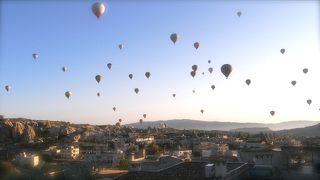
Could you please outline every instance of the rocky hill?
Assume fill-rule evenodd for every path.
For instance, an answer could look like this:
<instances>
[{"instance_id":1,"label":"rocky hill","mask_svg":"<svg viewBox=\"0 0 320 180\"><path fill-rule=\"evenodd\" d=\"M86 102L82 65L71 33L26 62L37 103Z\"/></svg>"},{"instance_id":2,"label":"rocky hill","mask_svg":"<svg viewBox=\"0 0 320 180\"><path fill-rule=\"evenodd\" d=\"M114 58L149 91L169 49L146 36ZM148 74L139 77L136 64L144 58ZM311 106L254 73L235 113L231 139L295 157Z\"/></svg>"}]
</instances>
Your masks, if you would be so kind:
<instances>
[{"instance_id":1,"label":"rocky hill","mask_svg":"<svg viewBox=\"0 0 320 180\"><path fill-rule=\"evenodd\" d=\"M284 130L277 132L281 134L286 134L300 136L306 136L313 137L317 136L320 137L320 123L313 126L309 126L304 128L297 128L288 130Z\"/></svg>"},{"instance_id":2,"label":"rocky hill","mask_svg":"<svg viewBox=\"0 0 320 180\"><path fill-rule=\"evenodd\" d=\"M8 119L2 118L0 121L0 143L21 143L44 142L54 142L61 141L66 142L89 141L100 141L103 137L119 135L127 135L132 129L125 127L121 128L115 125L106 125L102 126L85 124L73 124L68 122L60 121L37 120L33 120L22 118L12 118Z\"/></svg>"}]
</instances>

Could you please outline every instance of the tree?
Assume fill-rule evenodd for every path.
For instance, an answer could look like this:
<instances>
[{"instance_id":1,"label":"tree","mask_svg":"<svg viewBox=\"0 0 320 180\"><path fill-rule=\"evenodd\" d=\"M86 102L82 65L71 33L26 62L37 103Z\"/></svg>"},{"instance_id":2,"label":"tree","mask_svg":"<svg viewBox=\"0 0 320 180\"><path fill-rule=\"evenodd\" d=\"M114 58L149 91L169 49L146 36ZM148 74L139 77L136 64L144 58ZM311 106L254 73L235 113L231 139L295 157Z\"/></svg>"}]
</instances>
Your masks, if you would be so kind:
<instances>
[{"instance_id":1,"label":"tree","mask_svg":"<svg viewBox=\"0 0 320 180\"><path fill-rule=\"evenodd\" d=\"M122 169L123 169L127 170L129 165L129 164L128 160L124 159L123 159L121 160L120 160L119 164L119 168Z\"/></svg>"}]
</instances>

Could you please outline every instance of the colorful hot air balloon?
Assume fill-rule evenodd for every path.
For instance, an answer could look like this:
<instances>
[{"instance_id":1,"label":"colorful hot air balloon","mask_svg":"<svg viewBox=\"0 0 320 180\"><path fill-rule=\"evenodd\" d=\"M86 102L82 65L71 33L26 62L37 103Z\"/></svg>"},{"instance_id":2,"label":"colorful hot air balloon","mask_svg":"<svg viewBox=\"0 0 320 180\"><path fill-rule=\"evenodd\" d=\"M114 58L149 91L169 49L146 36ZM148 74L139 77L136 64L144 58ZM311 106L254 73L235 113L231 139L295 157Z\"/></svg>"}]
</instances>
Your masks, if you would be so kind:
<instances>
[{"instance_id":1,"label":"colorful hot air balloon","mask_svg":"<svg viewBox=\"0 0 320 180\"><path fill-rule=\"evenodd\" d=\"M38 59L39 55L40 54L34 53L32 55L34 59L34 60Z\"/></svg>"},{"instance_id":2,"label":"colorful hot air balloon","mask_svg":"<svg viewBox=\"0 0 320 180\"><path fill-rule=\"evenodd\" d=\"M312 101L313 100L309 99L307 101L308 105L311 105Z\"/></svg>"},{"instance_id":3,"label":"colorful hot air balloon","mask_svg":"<svg viewBox=\"0 0 320 180\"><path fill-rule=\"evenodd\" d=\"M132 79L133 78L133 74L129 74L129 78Z\"/></svg>"},{"instance_id":4,"label":"colorful hot air balloon","mask_svg":"<svg viewBox=\"0 0 320 180\"><path fill-rule=\"evenodd\" d=\"M211 67L209 67L208 70L210 73L211 75L213 71L213 68Z\"/></svg>"},{"instance_id":5,"label":"colorful hot air balloon","mask_svg":"<svg viewBox=\"0 0 320 180\"><path fill-rule=\"evenodd\" d=\"M8 93L9 92L11 88L11 86L7 85L6 84L5 89Z\"/></svg>"},{"instance_id":6,"label":"colorful hot air balloon","mask_svg":"<svg viewBox=\"0 0 320 180\"><path fill-rule=\"evenodd\" d=\"M248 79L244 82L249 86L251 84L251 80L249 79Z\"/></svg>"},{"instance_id":7,"label":"colorful hot air balloon","mask_svg":"<svg viewBox=\"0 0 320 180\"><path fill-rule=\"evenodd\" d=\"M177 96L175 95L177 94L172 94L173 97Z\"/></svg>"},{"instance_id":8,"label":"colorful hot air balloon","mask_svg":"<svg viewBox=\"0 0 320 180\"><path fill-rule=\"evenodd\" d=\"M195 77L196 73L195 71L191 71L190 73L193 78Z\"/></svg>"},{"instance_id":9,"label":"colorful hot air balloon","mask_svg":"<svg viewBox=\"0 0 320 180\"><path fill-rule=\"evenodd\" d=\"M100 93L98 91L97 96L100 97Z\"/></svg>"},{"instance_id":10,"label":"colorful hot air balloon","mask_svg":"<svg viewBox=\"0 0 320 180\"><path fill-rule=\"evenodd\" d=\"M294 86L296 85L296 81L294 80L290 82L292 83L291 84Z\"/></svg>"},{"instance_id":11,"label":"colorful hot air balloon","mask_svg":"<svg viewBox=\"0 0 320 180\"><path fill-rule=\"evenodd\" d=\"M206 73L202 72L202 76L203 75Z\"/></svg>"},{"instance_id":12,"label":"colorful hot air balloon","mask_svg":"<svg viewBox=\"0 0 320 180\"><path fill-rule=\"evenodd\" d=\"M121 51L123 47L123 44L119 44L118 47Z\"/></svg>"},{"instance_id":13,"label":"colorful hot air balloon","mask_svg":"<svg viewBox=\"0 0 320 180\"><path fill-rule=\"evenodd\" d=\"M270 113L273 117L275 115L275 111L270 111Z\"/></svg>"},{"instance_id":14,"label":"colorful hot air balloon","mask_svg":"<svg viewBox=\"0 0 320 180\"><path fill-rule=\"evenodd\" d=\"M151 74L150 72L146 72L145 75L148 79L150 79L148 78L152 75Z\"/></svg>"},{"instance_id":15,"label":"colorful hot air balloon","mask_svg":"<svg viewBox=\"0 0 320 180\"><path fill-rule=\"evenodd\" d=\"M198 67L197 65L192 65L192 69L193 71L197 71Z\"/></svg>"},{"instance_id":16,"label":"colorful hot air balloon","mask_svg":"<svg viewBox=\"0 0 320 180\"><path fill-rule=\"evenodd\" d=\"M242 12L240 11L237 12L238 17L240 17L242 14Z\"/></svg>"},{"instance_id":17,"label":"colorful hot air balloon","mask_svg":"<svg viewBox=\"0 0 320 180\"><path fill-rule=\"evenodd\" d=\"M67 69L64 65L62 68L63 73L64 71L65 73Z\"/></svg>"},{"instance_id":18,"label":"colorful hot air balloon","mask_svg":"<svg viewBox=\"0 0 320 180\"><path fill-rule=\"evenodd\" d=\"M211 60L208 60L209 65L211 62Z\"/></svg>"},{"instance_id":19,"label":"colorful hot air balloon","mask_svg":"<svg viewBox=\"0 0 320 180\"><path fill-rule=\"evenodd\" d=\"M170 37L171 41L175 44L178 39L179 39L179 35L176 33L174 33L170 35Z\"/></svg>"},{"instance_id":20,"label":"colorful hot air balloon","mask_svg":"<svg viewBox=\"0 0 320 180\"><path fill-rule=\"evenodd\" d=\"M306 68L304 68L303 71L306 75L308 73L308 69Z\"/></svg>"},{"instance_id":21,"label":"colorful hot air balloon","mask_svg":"<svg viewBox=\"0 0 320 180\"><path fill-rule=\"evenodd\" d=\"M113 107L113 111L116 111L116 107Z\"/></svg>"},{"instance_id":22,"label":"colorful hot air balloon","mask_svg":"<svg viewBox=\"0 0 320 180\"><path fill-rule=\"evenodd\" d=\"M120 124L122 121L121 117L118 121L119 121Z\"/></svg>"},{"instance_id":23,"label":"colorful hot air balloon","mask_svg":"<svg viewBox=\"0 0 320 180\"><path fill-rule=\"evenodd\" d=\"M229 64L225 64L221 66L221 71L225 76L227 80L228 78L228 77L232 71L232 66Z\"/></svg>"},{"instance_id":24,"label":"colorful hot air balloon","mask_svg":"<svg viewBox=\"0 0 320 180\"><path fill-rule=\"evenodd\" d=\"M194 45L195 49L198 49L200 44L198 43L200 42L195 42Z\"/></svg>"},{"instance_id":25,"label":"colorful hot air balloon","mask_svg":"<svg viewBox=\"0 0 320 180\"><path fill-rule=\"evenodd\" d=\"M102 80L102 76L101 75L97 75L96 74L95 79L97 82L98 83Z\"/></svg>"},{"instance_id":26,"label":"colorful hot air balloon","mask_svg":"<svg viewBox=\"0 0 320 180\"><path fill-rule=\"evenodd\" d=\"M143 118L146 118L147 115L145 114L143 114Z\"/></svg>"},{"instance_id":27,"label":"colorful hot air balloon","mask_svg":"<svg viewBox=\"0 0 320 180\"><path fill-rule=\"evenodd\" d=\"M110 71L112 67L112 64L110 63L108 63L107 66Z\"/></svg>"},{"instance_id":28,"label":"colorful hot air balloon","mask_svg":"<svg viewBox=\"0 0 320 180\"><path fill-rule=\"evenodd\" d=\"M103 3L99 2L97 2L93 4L92 7L92 11L98 19L103 15L105 11L105 7Z\"/></svg>"},{"instance_id":29,"label":"colorful hot air balloon","mask_svg":"<svg viewBox=\"0 0 320 180\"><path fill-rule=\"evenodd\" d=\"M136 88L134 90L137 95L139 91L139 90L140 89Z\"/></svg>"},{"instance_id":30,"label":"colorful hot air balloon","mask_svg":"<svg viewBox=\"0 0 320 180\"><path fill-rule=\"evenodd\" d=\"M279 51L283 54L285 53L285 49L283 48Z\"/></svg>"},{"instance_id":31,"label":"colorful hot air balloon","mask_svg":"<svg viewBox=\"0 0 320 180\"><path fill-rule=\"evenodd\" d=\"M214 90L215 89L215 85L211 85L211 89Z\"/></svg>"},{"instance_id":32,"label":"colorful hot air balloon","mask_svg":"<svg viewBox=\"0 0 320 180\"><path fill-rule=\"evenodd\" d=\"M65 96L69 99L71 97L72 93L70 91L66 91L68 92L65 92Z\"/></svg>"},{"instance_id":33,"label":"colorful hot air balloon","mask_svg":"<svg viewBox=\"0 0 320 180\"><path fill-rule=\"evenodd\" d=\"M204 111L202 108L200 111L203 115Z\"/></svg>"}]
</instances>

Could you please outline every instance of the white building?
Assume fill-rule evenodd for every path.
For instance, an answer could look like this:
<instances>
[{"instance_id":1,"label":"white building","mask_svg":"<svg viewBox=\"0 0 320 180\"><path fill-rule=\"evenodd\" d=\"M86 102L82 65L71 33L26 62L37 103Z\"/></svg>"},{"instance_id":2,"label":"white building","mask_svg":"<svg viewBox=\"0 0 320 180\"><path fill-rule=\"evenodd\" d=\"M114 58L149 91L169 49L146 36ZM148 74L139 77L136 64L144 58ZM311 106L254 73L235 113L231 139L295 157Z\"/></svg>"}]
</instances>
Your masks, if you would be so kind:
<instances>
[{"instance_id":1,"label":"white building","mask_svg":"<svg viewBox=\"0 0 320 180\"><path fill-rule=\"evenodd\" d=\"M173 155L177 157L186 156L191 156L192 152L192 150L191 149L181 148L179 149L174 151L173 154Z\"/></svg>"},{"instance_id":2,"label":"white building","mask_svg":"<svg viewBox=\"0 0 320 180\"><path fill-rule=\"evenodd\" d=\"M39 165L39 156L34 154L27 154L26 152L22 152L24 153L19 154L16 158L17 163L22 166L28 165L27 166L35 167Z\"/></svg>"},{"instance_id":3,"label":"white building","mask_svg":"<svg viewBox=\"0 0 320 180\"><path fill-rule=\"evenodd\" d=\"M135 142L139 143L143 143L150 144L154 142L154 136L149 136L147 137L137 137L135 140Z\"/></svg>"},{"instance_id":4,"label":"white building","mask_svg":"<svg viewBox=\"0 0 320 180\"><path fill-rule=\"evenodd\" d=\"M207 164L205 167L205 176L206 178L210 178L214 176L215 172L214 164Z\"/></svg>"}]
</instances>

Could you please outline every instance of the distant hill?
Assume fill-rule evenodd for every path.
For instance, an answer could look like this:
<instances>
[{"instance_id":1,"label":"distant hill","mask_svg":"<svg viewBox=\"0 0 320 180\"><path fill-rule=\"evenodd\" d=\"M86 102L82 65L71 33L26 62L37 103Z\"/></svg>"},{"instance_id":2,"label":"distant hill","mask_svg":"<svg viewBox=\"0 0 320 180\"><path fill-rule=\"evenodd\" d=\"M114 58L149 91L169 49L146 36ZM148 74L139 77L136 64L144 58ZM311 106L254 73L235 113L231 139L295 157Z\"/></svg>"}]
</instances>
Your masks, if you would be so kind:
<instances>
[{"instance_id":1,"label":"distant hill","mask_svg":"<svg viewBox=\"0 0 320 180\"><path fill-rule=\"evenodd\" d=\"M258 134L262 132L271 132L272 130L270 128L266 127L254 127L250 128L245 128L231 129L230 132L247 132L251 134Z\"/></svg>"},{"instance_id":2,"label":"distant hill","mask_svg":"<svg viewBox=\"0 0 320 180\"><path fill-rule=\"evenodd\" d=\"M125 125L127 126L132 126L137 128L158 127L160 123L164 123L169 127L177 129L188 129L211 130L217 130L228 131L232 129L247 128L262 128L266 127L274 131L282 130L285 129L300 128L308 126L312 126L316 124L320 123L319 121L291 121L279 123L272 124L254 123L246 123L230 122L208 121L191 120L187 119L173 119L175 120L157 121L144 121L142 124L138 123L133 123Z\"/></svg>"},{"instance_id":3,"label":"distant hill","mask_svg":"<svg viewBox=\"0 0 320 180\"><path fill-rule=\"evenodd\" d=\"M319 136L320 138L320 124L317 124L315 125L302 128L297 128L293 129L285 130L278 131L278 133L283 134L295 135L300 136L311 136L309 137Z\"/></svg>"}]
</instances>

